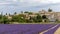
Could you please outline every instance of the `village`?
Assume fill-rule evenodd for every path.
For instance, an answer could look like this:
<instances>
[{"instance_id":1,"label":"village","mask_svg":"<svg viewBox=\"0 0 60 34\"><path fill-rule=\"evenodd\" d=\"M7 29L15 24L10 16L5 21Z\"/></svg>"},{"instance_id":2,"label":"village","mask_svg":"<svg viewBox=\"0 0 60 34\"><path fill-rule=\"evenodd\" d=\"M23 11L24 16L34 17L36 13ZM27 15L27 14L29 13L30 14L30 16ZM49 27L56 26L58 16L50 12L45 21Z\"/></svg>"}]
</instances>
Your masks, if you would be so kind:
<instances>
[{"instance_id":1,"label":"village","mask_svg":"<svg viewBox=\"0 0 60 34\"><path fill-rule=\"evenodd\" d=\"M11 23L9 22L14 23L12 22L17 23L19 23L17 22L22 23L38 23L42 22L40 23L45 22L43 23L48 22L46 23L53 22L60 22L60 12L55 12L51 9L49 7L48 11L43 10L33 13L35 12L30 12L28 11L22 12L19 14L15 12L14 15L8 14L6 12L6 15L2 16L0 16L1 17L0 22L3 22L6 23L4 22ZM3 17L5 16L5 18Z\"/></svg>"}]
</instances>

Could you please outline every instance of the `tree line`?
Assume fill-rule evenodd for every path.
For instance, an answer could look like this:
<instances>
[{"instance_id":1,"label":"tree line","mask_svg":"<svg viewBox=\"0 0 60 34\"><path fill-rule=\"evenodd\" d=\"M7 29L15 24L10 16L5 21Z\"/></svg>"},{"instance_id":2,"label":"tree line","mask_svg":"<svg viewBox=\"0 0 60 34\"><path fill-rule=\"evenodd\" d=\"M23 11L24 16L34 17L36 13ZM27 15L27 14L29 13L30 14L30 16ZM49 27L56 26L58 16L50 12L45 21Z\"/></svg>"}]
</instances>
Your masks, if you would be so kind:
<instances>
[{"instance_id":1,"label":"tree line","mask_svg":"<svg viewBox=\"0 0 60 34\"><path fill-rule=\"evenodd\" d=\"M37 14L37 16L35 17L28 16L31 18L27 19L24 19L27 17L23 14L18 14L20 15L14 15L10 16L13 18L9 19L7 18L9 17L0 15L0 23L3 24L9 24L14 22L23 23L38 23L42 22L43 19L45 19L45 23L47 18L46 15L40 16L42 15ZM31 14L33 13L28 13Z\"/></svg>"},{"instance_id":2,"label":"tree line","mask_svg":"<svg viewBox=\"0 0 60 34\"><path fill-rule=\"evenodd\" d=\"M43 22L43 19L45 23L46 22L48 21L48 17L47 19L46 15L41 16L40 14L36 14L38 15L35 17L31 17L31 15L29 19L24 19L27 17L23 14L16 15L17 13L15 11L14 15L11 16L10 14L8 15L12 17L12 19L8 19L8 17L4 15L0 15L0 23L3 24L10 24L14 22L23 23L38 23ZM31 12L25 11L27 12L24 12L24 13L27 13L28 13L29 15L33 13ZM49 9L47 10L50 12L53 10ZM21 12L22 14L23 12ZM6 14L7 16L7 13Z\"/></svg>"}]
</instances>

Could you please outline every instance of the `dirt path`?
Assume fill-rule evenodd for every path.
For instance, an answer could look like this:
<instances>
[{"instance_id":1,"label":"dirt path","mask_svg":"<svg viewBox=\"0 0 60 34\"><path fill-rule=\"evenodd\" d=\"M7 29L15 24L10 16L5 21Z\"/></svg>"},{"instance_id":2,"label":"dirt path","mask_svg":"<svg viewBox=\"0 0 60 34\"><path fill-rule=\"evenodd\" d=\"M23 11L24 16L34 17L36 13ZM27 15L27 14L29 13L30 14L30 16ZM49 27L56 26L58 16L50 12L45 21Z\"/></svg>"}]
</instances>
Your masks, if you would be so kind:
<instances>
[{"instance_id":1,"label":"dirt path","mask_svg":"<svg viewBox=\"0 0 60 34\"><path fill-rule=\"evenodd\" d=\"M60 27L53 33L56 34L60 34Z\"/></svg>"},{"instance_id":2,"label":"dirt path","mask_svg":"<svg viewBox=\"0 0 60 34\"><path fill-rule=\"evenodd\" d=\"M40 33L38 34L42 34L52 29L53 29L58 26L58 24L53 27Z\"/></svg>"}]
</instances>

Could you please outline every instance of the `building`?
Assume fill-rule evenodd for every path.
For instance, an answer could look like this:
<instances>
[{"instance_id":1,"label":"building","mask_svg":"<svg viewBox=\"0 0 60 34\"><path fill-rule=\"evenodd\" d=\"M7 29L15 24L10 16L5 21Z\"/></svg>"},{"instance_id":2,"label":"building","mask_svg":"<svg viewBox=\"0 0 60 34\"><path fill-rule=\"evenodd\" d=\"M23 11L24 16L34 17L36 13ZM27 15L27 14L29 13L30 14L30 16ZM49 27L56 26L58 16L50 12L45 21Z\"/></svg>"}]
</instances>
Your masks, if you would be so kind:
<instances>
[{"instance_id":1,"label":"building","mask_svg":"<svg viewBox=\"0 0 60 34\"><path fill-rule=\"evenodd\" d=\"M46 15L46 16L49 20L50 21L56 21L57 18L54 17L57 17L55 13L56 12L47 12L49 11L41 10L43 11L39 11L39 13L41 16Z\"/></svg>"},{"instance_id":2,"label":"building","mask_svg":"<svg viewBox=\"0 0 60 34\"><path fill-rule=\"evenodd\" d=\"M40 11L37 13L32 12L32 14L26 13L22 13L25 17L25 19L29 19L31 17L36 17L38 13L40 15L42 15L40 16L46 15L46 16L49 20L50 21L56 22L54 21L59 20L60 22L60 12L53 12L55 11L50 12L43 10L41 11ZM11 19L12 17L8 15L8 18ZM17 15L19 15L18 13ZM6 14L6 16L7 16L7 15Z\"/></svg>"}]
</instances>

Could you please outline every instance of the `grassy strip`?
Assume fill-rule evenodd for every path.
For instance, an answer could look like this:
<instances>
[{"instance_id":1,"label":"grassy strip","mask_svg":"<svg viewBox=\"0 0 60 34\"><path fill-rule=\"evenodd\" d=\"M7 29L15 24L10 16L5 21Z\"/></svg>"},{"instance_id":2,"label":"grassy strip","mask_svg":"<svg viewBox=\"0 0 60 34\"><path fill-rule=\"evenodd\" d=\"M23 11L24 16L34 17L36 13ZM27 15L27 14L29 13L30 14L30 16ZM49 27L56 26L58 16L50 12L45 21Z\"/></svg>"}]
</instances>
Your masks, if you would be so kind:
<instances>
[{"instance_id":1,"label":"grassy strip","mask_svg":"<svg viewBox=\"0 0 60 34\"><path fill-rule=\"evenodd\" d=\"M59 23L53 22L55 23L51 22L50 23L48 22L41 22L39 23L11 23L14 24L60 24L60 23Z\"/></svg>"}]
</instances>

